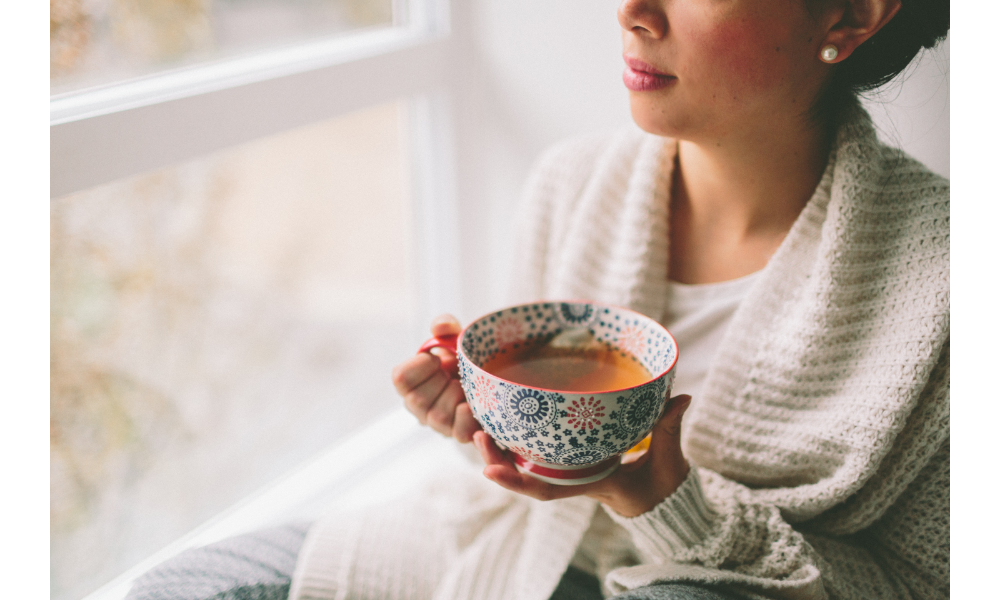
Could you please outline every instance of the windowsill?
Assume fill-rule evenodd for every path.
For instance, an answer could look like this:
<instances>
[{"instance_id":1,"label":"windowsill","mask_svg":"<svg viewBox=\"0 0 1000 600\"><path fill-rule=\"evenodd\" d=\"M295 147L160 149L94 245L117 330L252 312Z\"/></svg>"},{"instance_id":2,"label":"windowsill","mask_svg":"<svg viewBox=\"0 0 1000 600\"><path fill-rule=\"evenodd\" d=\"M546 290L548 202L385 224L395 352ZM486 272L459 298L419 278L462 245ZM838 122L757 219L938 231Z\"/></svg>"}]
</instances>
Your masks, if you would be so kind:
<instances>
[{"instance_id":1,"label":"windowsill","mask_svg":"<svg viewBox=\"0 0 1000 600\"><path fill-rule=\"evenodd\" d=\"M122 600L136 578L153 567L187 549L203 546L234 535L291 521L314 520L331 508L343 509L374 504L402 496L434 472L454 466L468 466L469 462L455 443L420 425L407 411L400 409L389 414L342 442L334 445L308 463L228 509L151 556L89 595L83 600Z\"/></svg>"}]
</instances>

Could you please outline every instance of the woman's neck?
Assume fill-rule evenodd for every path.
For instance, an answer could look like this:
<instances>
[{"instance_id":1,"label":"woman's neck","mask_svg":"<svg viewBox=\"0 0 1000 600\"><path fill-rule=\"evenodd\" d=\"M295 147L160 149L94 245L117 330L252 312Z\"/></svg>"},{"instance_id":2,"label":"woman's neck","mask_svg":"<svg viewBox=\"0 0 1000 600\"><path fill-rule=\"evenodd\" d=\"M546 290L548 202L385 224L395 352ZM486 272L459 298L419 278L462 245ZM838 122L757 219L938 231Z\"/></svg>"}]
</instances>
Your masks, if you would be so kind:
<instances>
[{"instance_id":1,"label":"woman's neck","mask_svg":"<svg viewBox=\"0 0 1000 600\"><path fill-rule=\"evenodd\" d=\"M754 272L762 268L781 242L816 188L827 161L829 142L823 128L790 128L771 127L758 135L745 134L704 142L680 141L671 199L671 253L670 278L685 283L707 283L732 279Z\"/></svg>"}]
</instances>

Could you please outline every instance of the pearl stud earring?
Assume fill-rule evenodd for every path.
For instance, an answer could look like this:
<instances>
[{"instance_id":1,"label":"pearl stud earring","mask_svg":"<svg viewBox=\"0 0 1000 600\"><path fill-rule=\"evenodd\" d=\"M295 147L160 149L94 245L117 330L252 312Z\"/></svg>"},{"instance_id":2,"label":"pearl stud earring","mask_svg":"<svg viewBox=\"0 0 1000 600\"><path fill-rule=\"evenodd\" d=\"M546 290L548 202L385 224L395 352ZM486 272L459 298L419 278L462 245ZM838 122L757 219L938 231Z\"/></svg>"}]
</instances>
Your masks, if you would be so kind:
<instances>
[{"instance_id":1,"label":"pearl stud earring","mask_svg":"<svg viewBox=\"0 0 1000 600\"><path fill-rule=\"evenodd\" d=\"M833 45L828 45L823 47L821 51L821 56L822 60L829 63L834 61L838 57L838 52L837 48Z\"/></svg>"}]
</instances>

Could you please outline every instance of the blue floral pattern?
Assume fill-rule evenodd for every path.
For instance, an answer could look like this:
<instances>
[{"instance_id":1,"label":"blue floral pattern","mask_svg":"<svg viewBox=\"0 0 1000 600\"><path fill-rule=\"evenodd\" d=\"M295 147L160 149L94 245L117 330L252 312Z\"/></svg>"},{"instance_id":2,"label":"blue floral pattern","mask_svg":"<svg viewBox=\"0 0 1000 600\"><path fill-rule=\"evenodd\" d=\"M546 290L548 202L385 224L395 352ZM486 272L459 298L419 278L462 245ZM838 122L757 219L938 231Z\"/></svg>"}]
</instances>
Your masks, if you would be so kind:
<instances>
[{"instance_id":1,"label":"blue floral pattern","mask_svg":"<svg viewBox=\"0 0 1000 600\"><path fill-rule=\"evenodd\" d=\"M561 395L528 388L512 388L504 403L507 414L511 422L526 430L534 430L546 426L554 420L557 414L556 405Z\"/></svg>"},{"instance_id":2,"label":"blue floral pattern","mask_svg":"<svg viewBox=\"0 0 1000 600\"><path fill-rule=\"evenodd\" d=\"M605 449L599 446L590 446L583 448L570 448L562 452L559 456L561 464L574 465L588 465L598 463L610 457L612 453Z\"/></svg>"},{"instance_id":3,"label":"blue floral pattern","mask_svg":"<svg viewBox=\"0 0 1000 600\"><path fill-rule=\"evenodd\" d=\"M652 384L635 389L627 399L621 405L619 422L626 436L634 435L642 431L650 431L661 415L664 404L656 400L666 397L665 382L661 379L657 379Z\"/></svg>"},{"instance_id":4,"label":"blue floral pattern","mask_svg":"<svg viewBox=\"0 0 1000 600\"><path fill-rule=\"evenodd\" d=\"M589 324L595 314L595 309L593 304L585 303L559 303L558 317L567 325L575 327L583 326Z\"/></svg>"}]
</instances>

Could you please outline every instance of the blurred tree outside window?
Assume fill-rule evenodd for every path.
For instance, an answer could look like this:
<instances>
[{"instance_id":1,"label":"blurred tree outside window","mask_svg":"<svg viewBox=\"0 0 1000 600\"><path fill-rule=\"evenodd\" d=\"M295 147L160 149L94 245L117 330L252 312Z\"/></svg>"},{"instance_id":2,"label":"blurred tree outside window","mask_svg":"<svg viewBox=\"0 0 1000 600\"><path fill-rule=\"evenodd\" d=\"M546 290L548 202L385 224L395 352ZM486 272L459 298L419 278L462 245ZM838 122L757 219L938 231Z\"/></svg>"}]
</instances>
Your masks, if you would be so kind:
<instances>
[{"instance_id":1,"label":"blurred tree outside window","mask_svg":"<svg viewBox=\"0 0 1000 600\"><path fill-rule=\"evenodd\" d=\"M162 551L172 551L187 534L244 502L401 406L388 374L418 341L417 317L459 277L450 260L458 253L448 227L452 203L448 104L435 88L450 22L447 0L50 0L50 70L53 191L50 207L50 595L56 600L79 600ZM388 70L403 70L412 77L392 79L371 94L370 76ZM251 84L232 83L233 70L250 75ZM293 102L259 102L259 91ZM186 89L189 73L206 86ZM300 498L316 511L323 498ZM116 583L105 590L113 598L124 589ZM357 61L370 61L376 68L356 69Z\"/></svg>"},{"instance_id":2,"label":"blurred tree outside window","mask_svg":"<svg viewBox=\"0 0 1000 600\"><path fill-rule=\"evenodd\" d=\"M412 227L401 103L390 103L257 141L179 165L53 199L51 209L51 593L54 600L76 600L353 431L398 406L388 375L398 358L411 352L413 311Z\"/></svg>"},{"instance_id":3,"label":"blurred tree outside window","mask_svg":"<svg viewBox=\"0 0 1000 600\"><path fill-rule=\"evenodd\" d=\"M333 35L364 28L393 25L394 14L401 15L398 0L241 0L50 0L50 79L53 93L62 93L150 74L163 70L270 48L307 39Z\"/></svg>"}]
</instances>

